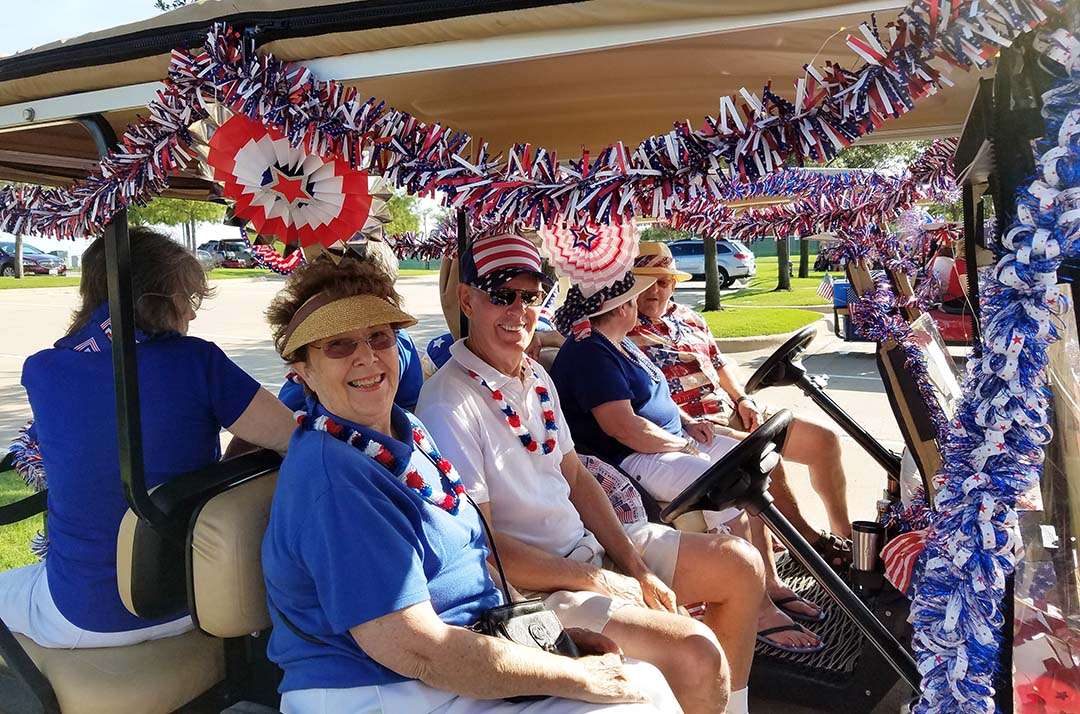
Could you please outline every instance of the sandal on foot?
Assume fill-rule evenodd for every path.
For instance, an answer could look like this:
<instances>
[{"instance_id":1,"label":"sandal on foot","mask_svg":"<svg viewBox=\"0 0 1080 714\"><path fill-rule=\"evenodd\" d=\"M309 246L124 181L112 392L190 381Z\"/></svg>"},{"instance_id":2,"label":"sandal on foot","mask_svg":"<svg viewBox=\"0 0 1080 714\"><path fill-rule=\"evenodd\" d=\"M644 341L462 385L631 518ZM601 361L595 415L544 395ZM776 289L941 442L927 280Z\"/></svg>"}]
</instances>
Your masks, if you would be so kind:
<instances>
[{"instance_id":1,"label":"sandal on foot","mask_svg":"<svg viewBox=\"0 0 1080 714\"><path fill-rule=\"evenodd\" d=\"M815 551L835 570L845 570L852 564L852 556L851 541L827 531L821 531L818 538L812 545Z\"/></svg>"},{"instance_id":2,"label":"sandal on foot","mask_svg":"<svg viewBox=\"0 0 1080 714\"><path fill-rule=\"evenodd\" d=\"M787 653L796 654L809 654L819 652L825 648L825 642L819 637L802 626L794 623L787 625L783 625L765 629L757 632L756 637L757 641ZM804 632L814 635L818 640L818 644L808 647L803 647L788 645L776 642L767 638L770 635L791 631Z\"/></svg>"},{"instance_id":3,"label":"sandal on foot","mask_svg":"<svg viewBox=\"0 0 1080 714\"><path fill-rule=\"evenodd\" d=\"M814 603L805 599L797 595L790 596L772 600L774 605L792 619L810 623L820 623L826 619L826 613ZM797 602L813 608L817 611L816 615L811 615L784 606Z\"/></svg>"}]
</instances>

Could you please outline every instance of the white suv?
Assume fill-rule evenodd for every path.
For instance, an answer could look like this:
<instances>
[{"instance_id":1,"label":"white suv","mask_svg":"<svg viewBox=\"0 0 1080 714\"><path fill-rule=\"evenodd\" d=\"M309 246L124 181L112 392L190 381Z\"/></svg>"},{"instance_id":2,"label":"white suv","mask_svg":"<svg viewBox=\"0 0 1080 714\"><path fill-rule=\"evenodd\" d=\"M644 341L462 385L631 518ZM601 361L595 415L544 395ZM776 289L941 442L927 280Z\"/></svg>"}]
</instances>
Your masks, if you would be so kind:
<instances>
[{"instance_id":1,"label":"white suv","mask_svg":"<svg viewBox=\"0 0 1080 714\"><path fill-rule=\"evenodd\" d=\"M738 240L720 239L716 241L717 251L717 264L721 288L728 288L735 280L752 278L756 273L756 265L753 252ZM702 239L686 239L670 243L669 247L678 269L691 274L696 279L704 279L705 266L704 259L704 244Z\"/></svg>"}]
</instances>

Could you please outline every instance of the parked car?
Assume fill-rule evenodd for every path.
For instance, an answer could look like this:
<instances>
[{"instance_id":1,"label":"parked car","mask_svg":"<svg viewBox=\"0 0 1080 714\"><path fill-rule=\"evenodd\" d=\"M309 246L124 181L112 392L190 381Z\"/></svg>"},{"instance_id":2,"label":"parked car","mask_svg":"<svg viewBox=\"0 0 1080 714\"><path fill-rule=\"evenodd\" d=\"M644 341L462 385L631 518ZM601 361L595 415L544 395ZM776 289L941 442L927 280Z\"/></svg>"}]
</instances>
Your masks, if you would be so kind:
<instances>
[{"instance_id":1,"label":"parked car","mask_svg":"<svg viewBox=\"0 0 1080 714\"><path fill-rule=\"evenodd\" d=\"M199 250L204 250L212 256L217 266L228 268L254 268L256 264L249 246L245 241L239 239L211 240L199 246Z\"/></svg>"},{"instance_id":2,"label":"parked car","mask_svg":"<svg viewBox=\"0 0 1080 714\"><path fill-rule=\"evenodd\" d=\"M22 249L22 261L24 274L63 275L67 273L67 268L62 259L44 252L24 242ZM15 276L15 242L0 242L0 275L7 277Z\"/></svg>"},{"instance_id":3,"label":"parked car","mask_svg":"<svg viewBox=\"0 0 1080 714\"><path fill-rule=\"evenodd\" d=\"M202 249L196 249L196 258L204 271L209 271L216 267L217 262L211 253Z\"/></svg>"},{"instance_id":4,"label":"parked car","mask_svg":"<svg viewBox=\"0 0 1080 714\"><path fill-rule=\"evenodd\" d=\"M736 279L749 279L756 275L756 263L753 253L740 241L728 239L720 239L716 241L717 255L717 264L721 288L728 288ZM702 239L686 239L670 243L669 247L675 260L678 269L690 273L696 279L704 279L705 266L704 257L704 243Z\"/></svg>"}]
</instances>

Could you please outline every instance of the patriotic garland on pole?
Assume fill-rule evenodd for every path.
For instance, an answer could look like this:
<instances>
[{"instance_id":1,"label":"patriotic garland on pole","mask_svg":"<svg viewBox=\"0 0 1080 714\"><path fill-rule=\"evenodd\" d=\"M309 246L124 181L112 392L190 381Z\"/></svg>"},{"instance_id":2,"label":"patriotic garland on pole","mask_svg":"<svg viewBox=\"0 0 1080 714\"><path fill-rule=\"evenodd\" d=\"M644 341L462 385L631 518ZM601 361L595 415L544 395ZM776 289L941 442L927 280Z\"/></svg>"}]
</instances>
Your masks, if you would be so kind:
<instances>
[{"instance_id":1,"label":"patriotic garland on pole","mask_svg":"<svg viewBox=\"0 0 1080 714\"><path fill-rule=\"evenodd\" d=\"M355 168L372 169L415 195L444 194L452 207L466 209L476 222L518 224L533 227L554 223L620 222L637 214L662 218L700 198L718 199L731 180L752 180L780 169L785 162L825 162L860 136L913 109L914 103L948 81L938 64L944 59L958 66L978 65L1021 32L1047 20L1045 8L1056 6L1061 0L1010 0L1004 3L954 2L940 13L940 0L916 0L889 28L884 42L873 18L846 41L867 62L855 72L829 62L823 70L808 64L795 85L794 102L788 102L766 85L760 96L743 89L741 112L731 97L720 98L718 117L706 117L700 130L682 121L666 134L650 137L631 150L620 142L562 166L553 151L521 143L510 148L505 159L491 156L487 144L472 145L470 135L424 122L373 98L361 102L354 88L316 79L306 67L255 52L253 43L221 24L212 27L203 51L174 50L164 90L150 103L149 116L132 125L90 176L70 188L6 188L0 191L0 230L69 238L99 233L117 211L162 193L170 177L193 159L191 125L208 115L207 103L217 103L279 132L293 145L316 155L336 155Z\"/></svg>"},{"instance_id":2,"label":"patriotic garland on pole","mask_svg":"<svg viewBox=\"0 0 1080 714\"><path fill-rule=\"evenodd\" d=\"M913 644L923 678L922 696L916 712L991 712L1002 636L1004 584L1015 566L1018 544L1016 500L1040 481L1044 445L1051 439L1049 391L1047 387L1048 346L1058 338L1055 320L1068 304L1055 283L1061 258L1080 255L1080 41L1063 29L1046 39L1046 57L1063 64L1067 78L1042 96L1046 135L1038 144L1037 177L1018 194L1017 220L1000 239L1006 251L984 283L982 293L983 357L969 360L960 407L942 443L943 466L937 477L936 511L927 537L924 572L917 582L910 618L915 628Z\"/></svg>"}]
</instances>

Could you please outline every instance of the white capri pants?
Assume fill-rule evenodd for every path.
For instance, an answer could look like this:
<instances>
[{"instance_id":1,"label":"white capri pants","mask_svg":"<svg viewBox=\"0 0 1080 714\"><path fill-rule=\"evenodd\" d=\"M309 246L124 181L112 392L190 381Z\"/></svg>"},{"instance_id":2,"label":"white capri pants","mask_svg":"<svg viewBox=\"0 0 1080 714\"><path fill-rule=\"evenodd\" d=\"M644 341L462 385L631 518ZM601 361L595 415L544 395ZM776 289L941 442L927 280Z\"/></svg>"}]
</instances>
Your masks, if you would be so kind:
<instances>
[{"instance_id":1,"label":"white capri pants","mask_svg":"<svg viewBox=\"0 0 1080 714\"><path fill-rule=\"evenodd\" d=\"M601 705L554 697L541 700L517 703L500 700L477 700L436 689L415 680L393 684L342 689L316 689L289 691L282 695L281 709L284 714L459 714L681 714L681 709L660 671L648 663L628 660L624 665L630 678L646 693L650 700L648 704Z\"/></svg>"},{"instance_id":2,"label":"white capri pants","mask_svg":"<svg viewBox=\"0 0 1080 714\"><path fill-rule=\"evenodd\" d=\"M658 501L668 503L689 486L713 464L737 445L740 441L724 435L715 434L709 444L695 442L701 453L695 455L678 452L671 452L650 454L634 453L626 457L621 463L621 468L637 481ZM732 507L717 511L707 511L703 513L706 524L710 530L725 531L724 524L741 514L741 509ZM683 437L691 438L684 432Z\"/></svg>"},{"instance_id":3,"label":"white capri pants","mask_svg":"<svg viewBox=\"0 0 1080 714\"><path fill-rule=\"evenodd\" d=\"M132 631L102 633L85 630L68 621L55 605L50 591L44 562L0 573L0 617L11 631L27 636L42 647L66 649L116 647L179 635L194 628L189 615L173 621Z\"/></svg>"}]
</instances>

